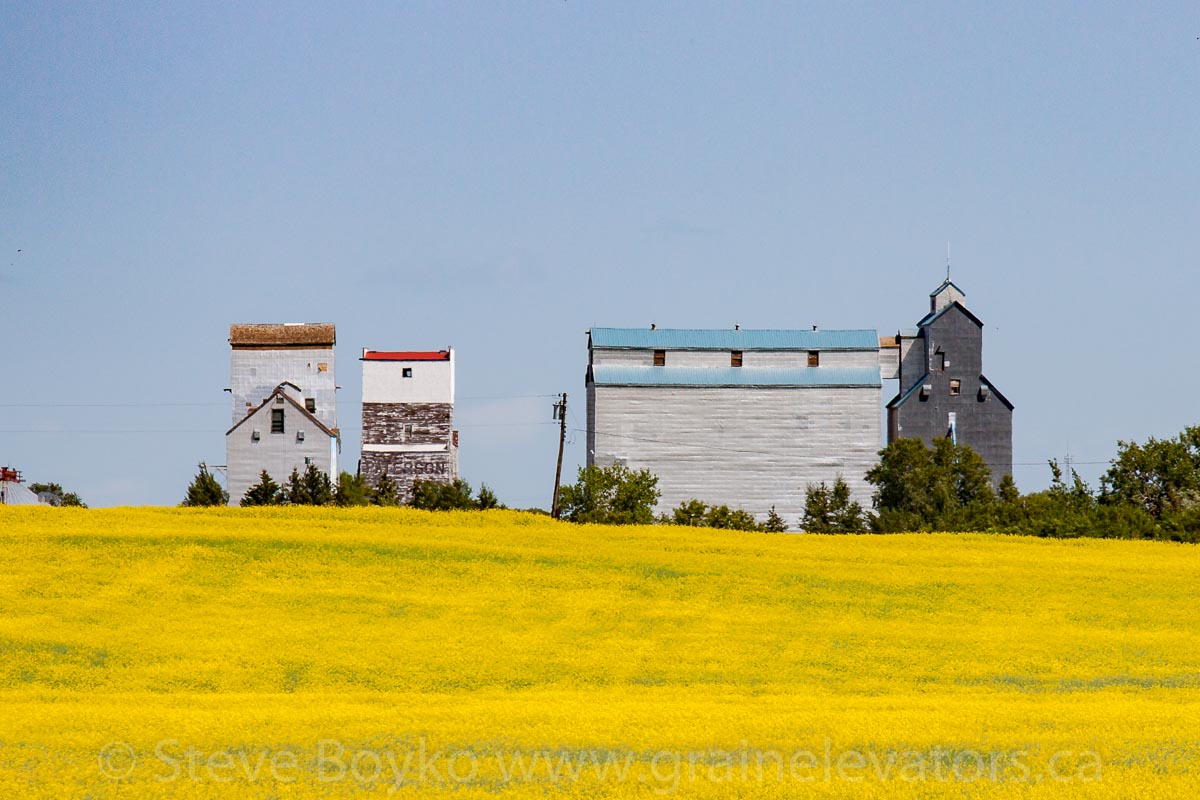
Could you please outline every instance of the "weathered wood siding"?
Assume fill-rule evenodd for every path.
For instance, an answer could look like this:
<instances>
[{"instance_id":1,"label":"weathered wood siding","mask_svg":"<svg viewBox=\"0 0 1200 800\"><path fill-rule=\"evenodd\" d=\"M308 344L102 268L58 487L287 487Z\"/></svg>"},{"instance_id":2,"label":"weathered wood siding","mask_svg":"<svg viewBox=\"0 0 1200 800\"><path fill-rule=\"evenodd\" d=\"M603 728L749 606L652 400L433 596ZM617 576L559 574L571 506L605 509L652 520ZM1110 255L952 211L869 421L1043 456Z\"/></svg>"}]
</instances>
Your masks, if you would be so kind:
<instances>
[{"instance_id":1,"label":"weathered wood siding","mask_svg":"<svg viewBox=\"0 0 1200 800\"><path fill-rule=\"evenodd\" d=\"M360 467L362 475L370 485L376 486L385 471L397 488L401 503L410 500L413 482L418 479L448 482L457 478L456 453L451 446L442 451L429 452L421 451L373 451L364 449Z\"/></svg>"},{"instance_id":2,"label":"weathered wood siding","mask_svg":"<svg viewBox=\"0 0 1200 800\"><path fill-rule=\"evenodd\" d=\"M398 489L401 502L407 502L410 498L414 480L454 481L457 477L457 448L454 443L453 418L455 383L455 368L452 347L446 360L363 360L362 451L359 471L370 485L376 486L385 472Z\"/></svg>"},{"instance_id":3,"label":"weathered wood siding","mask_svg":"<svg viewBox=\"0 0 1200 800\"><path fill-rule=\"evenodd\" d=\"M453 405L448 403L370 403L364 402L362 406L362 444L449 444L452 434Z\"/></svg>"},{"instance_id":4,"label":"weathered wood siding","mask_svg":"<svg viewBox=\"0 0 1200 800\"><path fill-rule=\"evenodd\" d=\"M589 462L604 465L620 462L634 469L647 469L658 476L662 495L658 509L664 512L691 498L743 509L763 519L773 504L794 529L802 516L806 485L844 477L857 501L869 508L871 492L864 475L876 462L881 443L880 387L816 388L633 387L589 386ZM874 366L878 354L868 353Z\"/></svg>"}]
</instances>

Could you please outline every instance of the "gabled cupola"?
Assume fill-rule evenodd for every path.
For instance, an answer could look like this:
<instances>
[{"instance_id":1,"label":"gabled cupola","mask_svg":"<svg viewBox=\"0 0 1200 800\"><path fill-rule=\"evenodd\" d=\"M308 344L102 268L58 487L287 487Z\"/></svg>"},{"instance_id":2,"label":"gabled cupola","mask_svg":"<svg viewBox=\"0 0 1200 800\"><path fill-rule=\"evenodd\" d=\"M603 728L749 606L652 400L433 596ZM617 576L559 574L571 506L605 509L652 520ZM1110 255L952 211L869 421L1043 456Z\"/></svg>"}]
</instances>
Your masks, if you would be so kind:
<instances>
[{"instance_id":1,"label":"gabled cupola","mask_svg":"<svg viewBox=\"0 0 1200 800\"><path fill-rule=\"evenodd\" d=\"M958 287L947 277L937 289L930 294L930 312L934 313L955 302L958 302L965 305L965 293Z\"/></svg>"}]
</instances>

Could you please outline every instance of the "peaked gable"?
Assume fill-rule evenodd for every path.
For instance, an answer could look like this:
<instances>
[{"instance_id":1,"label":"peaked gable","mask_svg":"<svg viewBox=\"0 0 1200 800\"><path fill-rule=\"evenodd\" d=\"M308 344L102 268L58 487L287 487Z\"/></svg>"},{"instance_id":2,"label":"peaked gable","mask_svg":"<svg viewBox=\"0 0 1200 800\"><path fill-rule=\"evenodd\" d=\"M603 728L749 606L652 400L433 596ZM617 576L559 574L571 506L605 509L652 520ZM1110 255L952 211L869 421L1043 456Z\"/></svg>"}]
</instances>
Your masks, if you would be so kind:
<instances>
[{"instance_id":1,"label":"peaked gable","mask_svg":"<svg viewBox=\"0 0 1200 800\"><path fill-rule=\"evenodd\" d=\"M964 305L958 301L954 301L935 312L931 312L918 322L918 327L923 328L928 326L943 316L952 309L957 309L963 313L967 318L981 328L984 326L984 323Z\"/></svg>"},{"instance_id":2,"label":"peaked gable","mask_svg":"<svg viewBox=\"0 0 1200 800\"><path fill-rule=\"evenodd\" d=\"M297 387L289 382L285 382L276 387L264 401L249 411L243 418L227 431L226 437L232 433L268 405L277 397L281 397L325 434L336 439L339 435L337 431L328 427L283 389L287 386Z\"/></svg>"}]
</instances>

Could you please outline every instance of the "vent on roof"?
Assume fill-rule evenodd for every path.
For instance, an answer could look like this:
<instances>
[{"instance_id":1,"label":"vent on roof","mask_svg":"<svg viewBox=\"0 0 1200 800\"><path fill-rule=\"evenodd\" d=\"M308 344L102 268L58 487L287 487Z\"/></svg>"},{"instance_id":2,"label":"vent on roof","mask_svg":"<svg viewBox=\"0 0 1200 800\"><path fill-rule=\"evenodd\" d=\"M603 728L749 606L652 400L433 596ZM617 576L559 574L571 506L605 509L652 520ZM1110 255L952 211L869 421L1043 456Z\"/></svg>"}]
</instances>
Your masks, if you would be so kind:
<instances>
[{"instance_id":1,"label":"vent on roof","mask_svg":"<svg viewBox=\"0 0 1200 800\"><path fill-rule=\"evenodd\" d=\"M923 400L927 399L930 395L932 391L932 384L924 384L921 389L920 398Z\"/></svg>"},{"instance_id":2,"label":"vent on roof","mask_svg":"<svg viewBox=\"0 0 1200 800\"><path fill-rule=\"evenodd\" d=\"M979 401L983 402L987 400L989 396L990 392L990 387L986 384L981 384L978 396Z\"/></svg>"}]
</instances>

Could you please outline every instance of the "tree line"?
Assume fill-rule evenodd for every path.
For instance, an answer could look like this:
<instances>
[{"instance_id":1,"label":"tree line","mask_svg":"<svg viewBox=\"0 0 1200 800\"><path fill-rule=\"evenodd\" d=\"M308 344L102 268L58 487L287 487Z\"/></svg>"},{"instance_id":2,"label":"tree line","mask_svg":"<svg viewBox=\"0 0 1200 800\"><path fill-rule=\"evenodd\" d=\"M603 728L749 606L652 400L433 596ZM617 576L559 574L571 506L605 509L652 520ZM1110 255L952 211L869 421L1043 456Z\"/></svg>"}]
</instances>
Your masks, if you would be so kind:
<instances>
[{"instance_id":1,"label":"tree line","mask_svg":"<svg viewBox=\"0 0 1200 800\"><path fill-rule=\"evenodd\" d=\"M1048 461L1052 482L1048 489L1023 495L1009 474L994 485L987 463L969 447L941 438L928 445L917 439L898 439L879 452L880 462L864 476L874 488L870 510L855 501L843 477L807 487L800 529L812 533L847 534L943 531L1003 533L1062 538L1075 537L1158 539L1200 543L1200 426L1192 426L1172 438L1118 442L1118 451L1095 489L1072 469L1065 472L1055 460ZM661 494L656 475L617 465L579 467L576 482L559 489L561 517L575 523L624 524L664 524L747 531L782 532L789 528L773 506L763 522L741 509L689 499L666 514L654 515ZM386 474L372 487L362 477L342 472L336 482L311 464L302 474L296 469L281 486L265 471L240 501L243 506L282 505L399 506L400 490ZM485 483L476 494L465 480L449 482L416 480L408 506L429 510L505 508ZM230 497L202 464L181 505L190 506L226 505ZM80 501L53 484L64 505Z\"/></svg>"},{"instance_id":2,"label":"tree line","mask_svg":"<svg viewBox=\"0 0 1200 800\"><path fill-rule=\"evenodd\" d=\"M375 486L371 486L363 476L341 472L335 485L328 474L310 463L302 474L296 468L282 485L275 482L266 470L262 470L259 482L247 490L240 501L240 506L271 506L288 505L352 507L369 505L391 507L402 505L400 489L385 471ZM461 478L450 482L419 480L414 482L408 506L425 510L484 510L503 507L492 490L484 483L475 494L469 483ZM182 507L222 506L229 504L229 494L203 464L188 488Z\"/></svg>"},{"instance_id":3,"label":"tree line","mask_svg":"<svg viewBox=\"0 0 1200 800\"><path fill-rule=\"evenodd\" d=\"M880 451L880 462L864 476L874 489L870 511L854 500L843 477L807 487L800 529L811 533L850 534L942 531L1002 533L1061 538L1081 537L1155 539L1200 543L1200 425L1167 439L1151 438L1144 443L1119 441L1117 454L1095 490L1072 469L1067 474L1054 459L1048 462L1052 477L1050 488L1022 495L1009 474L994 485L988 465L973 449L947 439L936 439L930 447L918 439L899 439ZM762 524L747 512L691 499L656 519L653 510L660 497L656 477L646 470L635 471L620 466L580 468L577 484L563 488L560 501L564 517L572 521L614 524L671 524L770 532L787 530L773 506Z\"/></svg>"}]
</instances>

